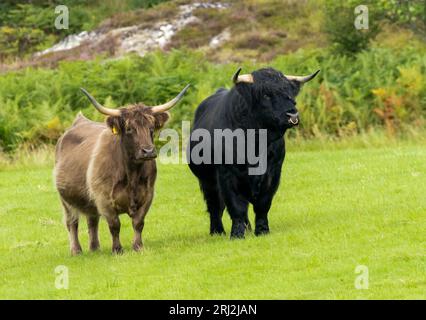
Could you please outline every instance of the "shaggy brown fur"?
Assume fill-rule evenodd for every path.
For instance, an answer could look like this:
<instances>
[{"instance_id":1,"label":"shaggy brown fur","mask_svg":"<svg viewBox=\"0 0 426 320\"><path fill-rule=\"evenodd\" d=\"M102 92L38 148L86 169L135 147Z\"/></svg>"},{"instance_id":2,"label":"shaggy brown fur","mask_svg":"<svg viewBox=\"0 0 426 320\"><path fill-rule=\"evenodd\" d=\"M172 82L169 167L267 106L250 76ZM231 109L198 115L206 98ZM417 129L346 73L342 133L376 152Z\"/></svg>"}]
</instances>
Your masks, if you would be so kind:
<instances>
[{"instance_id":1,"label":"shaggy brown fur","mask_svg":"<svg viewBox=\"0 0 426 320\"><path fill-rule=\"evenodd\" d=\"M142 239L141 235L146 214L152 202L156 176L155 149L153 140L154 130L161 128L169 118L169 114L165 112L153 114L150 109L140 105L134 105L120 109L121 116L109 116L104 124L91 121L79 114L72 125L58 141L56 148L55 175L56 185L64 210L65 220L70 236L70 246L72 254L79 254L82 250L78 238L78 226L80 213L86 216L89 230L90 250L99 249L98 230L99 217L103 216L107 220L112 237L112 251L118 254L123 250L119 239L120 225L119 214L126 213L131 217L134 231L133 249L137 251L142 248Z\"/></svg>"}]
</instances>

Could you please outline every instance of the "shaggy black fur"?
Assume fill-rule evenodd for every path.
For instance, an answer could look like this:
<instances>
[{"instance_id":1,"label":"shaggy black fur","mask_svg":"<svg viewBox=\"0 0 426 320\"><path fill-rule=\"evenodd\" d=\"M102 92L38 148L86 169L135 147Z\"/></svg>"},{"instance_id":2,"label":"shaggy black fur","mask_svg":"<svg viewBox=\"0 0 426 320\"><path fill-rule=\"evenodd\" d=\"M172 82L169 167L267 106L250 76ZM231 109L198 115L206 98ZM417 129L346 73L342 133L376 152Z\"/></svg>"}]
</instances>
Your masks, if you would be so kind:
<instances>
[{"instance_id":1,"label":"shaggy black fur","mask_svg":"<svg viewBox=\"0 0 426 320\"><path fill-rule=\"evenodd\" d=\"M214 129L229 129L234 130L241 127L246 133L246 129L267 129L267 171L262 175L248 175L249 164L195 164L190 159L189 164L190 168L199 181L207 205L207 209L210 215L210 234L224 234L222 219L223 212L226 206L232 220L231 238L243 238L247 229L251 229L247 213L249 203L253 204L255 215L255 234L259 235L269 233L268 212L280 181L281 170L285 155L285 145L283 137L287 129L293 126L289 121L288 113L297 113L295 98L300 90L300 84L296 81L289 81L282 73L271 68L266 68L253 72L254 83L238 83L231 90L221 89L201 103L196 111L192 132L199 128L208 129L212 138ZM199 142L190 141L189 152ZM212 155L214 146L212 142Z\"/></svg>"}]
</instances>

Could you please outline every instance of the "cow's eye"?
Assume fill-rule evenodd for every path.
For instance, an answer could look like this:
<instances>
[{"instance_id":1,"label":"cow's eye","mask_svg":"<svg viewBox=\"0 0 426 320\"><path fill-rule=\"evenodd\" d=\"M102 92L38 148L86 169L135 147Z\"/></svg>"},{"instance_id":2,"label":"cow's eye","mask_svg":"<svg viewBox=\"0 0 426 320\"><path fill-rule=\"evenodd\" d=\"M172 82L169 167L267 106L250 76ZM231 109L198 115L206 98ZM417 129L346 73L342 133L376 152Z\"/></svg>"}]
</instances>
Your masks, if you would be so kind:
<instances>
[{"instance_id":1,"label":"cow's eye","mask_svg":"<svg viewBox=\"0 0 426 320\"><path fill-rule=\"evenodd\" d=\"M154 134L154 129L152 128L150 128L150 133L152 138Z\"/></svg>"},{"instance_id":2,"label":"cow's eye","mask_svg":"<svg viewBox=\"0 0 426 320\"><path fill-rule=\"evenodd\" d=\"M126 134L130 134L133 133L133 128L129 127L127 127L125 131L126 131Z\"/></svg>"},{"instance_id":3,"label":"cow's eye","mask_svg":"<svg viewBox=\"0 0 426 320\"><path fill-rule=\"evenodd\" d=\"M263 96L265 100L271 100L271 97L268 95L266 94Z\"/></svg>"}]
</instances>

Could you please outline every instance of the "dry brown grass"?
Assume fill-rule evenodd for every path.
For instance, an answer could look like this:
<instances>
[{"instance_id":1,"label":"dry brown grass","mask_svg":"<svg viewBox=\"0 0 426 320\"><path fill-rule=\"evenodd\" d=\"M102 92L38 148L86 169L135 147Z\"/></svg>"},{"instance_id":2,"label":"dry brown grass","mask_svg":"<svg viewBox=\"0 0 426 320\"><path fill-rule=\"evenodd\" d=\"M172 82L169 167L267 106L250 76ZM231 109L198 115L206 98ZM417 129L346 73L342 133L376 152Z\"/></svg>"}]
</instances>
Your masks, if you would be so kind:
<instances>
[{"instance_id":1,"label":"dry brown grass","mask_svg":"<svg viewBox=\"0 0 426 320\"><path fill-rule=\"evenodd\" d=\"M166 46L166 50L182 47L197 48L203 47L208 45L212 38L220 33L224 30L231 24L229 15L230 11L229 9L223 9L219 10L215 9L198 9L194 11L194 15L198 18L195 22L189 24L183 29L173 36L170 43Z\"/></svg>"},{"instance_id":2,"label":"dry brown grass","mask_svg":"<svg viewBox=\"0 0 426 320\"><path fill-rule=\"evenodd\" d=\"M117 14L111 17L103 22L99 25L99 30L105 32L113 29L118 28L126 27L136 25L140 25L144 27L149 27L158 21L169 20L175 17L177 13L178 7L177 2L166 2L152 8L150 9L141 9L129 12L125 12Z\"/></svg>"}]
</instances>

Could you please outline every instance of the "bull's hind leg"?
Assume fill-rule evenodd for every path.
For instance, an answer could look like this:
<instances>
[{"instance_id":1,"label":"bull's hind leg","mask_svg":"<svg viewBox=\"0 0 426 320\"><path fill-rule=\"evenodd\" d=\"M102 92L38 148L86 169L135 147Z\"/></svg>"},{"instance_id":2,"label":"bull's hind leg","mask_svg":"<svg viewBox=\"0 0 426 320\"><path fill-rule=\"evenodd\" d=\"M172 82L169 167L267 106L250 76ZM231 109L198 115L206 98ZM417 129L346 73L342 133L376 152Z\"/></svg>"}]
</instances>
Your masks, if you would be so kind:
<instances>
[{"instance_id":1,"label":"bull's hind leg","mask_svg":"<svg viewBox=\"0 0 426 320\"><path fill-rule=\"evenodd\" d=\"M72 255L76 255L81 254L82 250L78 237L79 212L74 208L62 199L61 200L64 211L64 216L66 225L69 233L70 249Z\"/></svg>"},{"instance_id":2,"label":"bull's hind leg","mask_svg":"<svg viewBox=\"0 0 426 320\"><path fill-rule=\"evenodd\" d=\"M219 234L225 234L225 233L222 221L223 212L225 207L224 201L220 193L219 187L215 178L211 180L207 181L200 180L200 186L205 198L207 209L210 215L210 235Z\"/></svg>"},{"instance_id":3,"label":"bull's hind leg","mask_svg":"<svg viewBox=\"0 0 426 320\"><path fill-rule=\"evenodd\" d=\"M89 248L91 251L95 251L99 249L100 245L98 234L98 228L100 217L101 216L95 215L87 216L87 220L89 237Z\"/></svg>"}]
</instances>

